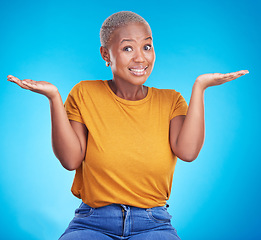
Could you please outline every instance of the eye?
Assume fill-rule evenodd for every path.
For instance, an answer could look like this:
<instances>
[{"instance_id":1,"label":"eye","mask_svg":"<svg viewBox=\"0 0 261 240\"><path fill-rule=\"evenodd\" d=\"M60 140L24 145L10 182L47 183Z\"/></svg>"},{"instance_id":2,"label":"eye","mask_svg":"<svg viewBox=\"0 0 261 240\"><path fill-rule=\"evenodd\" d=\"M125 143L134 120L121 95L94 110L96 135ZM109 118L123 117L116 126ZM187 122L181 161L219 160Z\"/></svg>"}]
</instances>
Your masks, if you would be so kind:
<instances>
[{"instance_id":1,"label":"eye","mask_svg":"<svg viewBox=\"0 0 261 240\"><path fill-rule=\"evenodd\" d=\"M123 51L127 51L128 52L132 51L132 47L131 46L127 46L123 48Z\"/></svg>"},{"instance_id":2,"label":"eye","mask_svg":"<svg viewBox=\"0 0 261 240\"><path fill-rule=\"evenodd\" d=\"M148 44L144 46L144 50L148 51L151 50L152 46L149 44Z\"/></svg>"}]
</instances>

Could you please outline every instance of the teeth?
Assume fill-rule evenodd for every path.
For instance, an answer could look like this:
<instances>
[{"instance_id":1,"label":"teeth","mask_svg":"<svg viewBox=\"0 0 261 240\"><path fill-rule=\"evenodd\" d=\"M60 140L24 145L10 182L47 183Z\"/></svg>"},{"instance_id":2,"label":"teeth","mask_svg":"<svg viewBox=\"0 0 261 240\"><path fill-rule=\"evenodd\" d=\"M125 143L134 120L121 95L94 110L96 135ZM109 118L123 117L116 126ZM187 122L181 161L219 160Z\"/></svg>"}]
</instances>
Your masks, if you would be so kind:
<instances>
[{"instance_id":1,"label":"teeth","mask_svg":"<svg viewBox=\"0 0 261 240\"><path fill-rule=\"evenodd\" d=\"M138 72L142 72L146 69L130 69L131 71Z\"/></svg>"},{"instance_id":2,"label":"teeth","mask_svg":"<svg viewBox=\"0 0 261 240\"><path fill-rule=\"evenodd\" d=\"M132 69L130 68L131 71L135 72L140 73L146 70L148 68L146 67L142 69Z\"/></svg>"}]
</instances>

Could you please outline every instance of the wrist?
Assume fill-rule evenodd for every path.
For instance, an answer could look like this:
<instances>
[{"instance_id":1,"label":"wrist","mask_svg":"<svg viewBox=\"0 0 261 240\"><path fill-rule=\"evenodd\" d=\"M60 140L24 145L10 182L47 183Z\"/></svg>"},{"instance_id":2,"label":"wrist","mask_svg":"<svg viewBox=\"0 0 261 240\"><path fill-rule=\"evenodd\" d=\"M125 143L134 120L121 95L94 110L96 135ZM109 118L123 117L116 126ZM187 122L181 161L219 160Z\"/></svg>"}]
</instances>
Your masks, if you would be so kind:
<instances>
[{"instance_id":1,"label":"wrist","mask_svg":"<svg viewBox=\"0 0 261 240\"><path fill-rule=\"evenodd\" d=\"M50 102L56 102L56 101L61 99L60 93L59 92L57 88L55 88L55 90L51 93L45 96L49 99Z\"/></svg>"},{"instance_id":2,"label":"wrist","mask_svg":"<svg viewBox=\"0 0 261 240\"><path fill-rule=\"evenodd\" d=\"M193 89L198 89L200 91L204 92L207 87L206 85L205 87L205 84L197 78L193 86Z\"/></svg>"}]
</instances>

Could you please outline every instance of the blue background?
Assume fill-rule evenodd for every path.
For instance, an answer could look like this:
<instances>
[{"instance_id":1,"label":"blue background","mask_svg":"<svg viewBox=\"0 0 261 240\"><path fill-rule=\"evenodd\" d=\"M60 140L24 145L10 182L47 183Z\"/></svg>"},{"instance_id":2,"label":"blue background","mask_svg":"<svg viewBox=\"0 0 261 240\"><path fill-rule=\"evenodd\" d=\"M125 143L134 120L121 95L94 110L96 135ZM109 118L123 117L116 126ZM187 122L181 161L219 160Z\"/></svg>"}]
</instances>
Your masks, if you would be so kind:
<instances>
[{"instance_id":1,"label":"blue background","mask_svg":"<svg viewBox=\"0 0 261 240\"><path fill-rule=\"evenodd\" d=\"M155 50L157 55L154 70L147 83L148 86L176 89L189 101L192 87L197 75L216 72L224 73L247 69L251 73L225 85L207 89L205 96L206 136L204 146L197 160L191 163L186 163L179 160L175 171L171 198L169 202L174 225L182 239L194 240L217 239L261 239L260 216L260 166L260 74L261 36L260 32L261 20L261 5L259 0L171 1L149 2L133 1L49 1L12 1L2 0L0 4L0 32L0 98L1 121L0 128L1 137L0 150L0 231L1 239L57 239L67 226L81 201L69 193L74 173L64 170L52 152L51 145L49 103L45 97L22 89L6 80L8 73L23 79L46 80L57 86L64 101L73 86L81 80L110 79L111 73L100 56L99 29L104 20L112 13L123 10L131 10L141 15L150 23L153 33Z\"/></svg>"}]
</instances>

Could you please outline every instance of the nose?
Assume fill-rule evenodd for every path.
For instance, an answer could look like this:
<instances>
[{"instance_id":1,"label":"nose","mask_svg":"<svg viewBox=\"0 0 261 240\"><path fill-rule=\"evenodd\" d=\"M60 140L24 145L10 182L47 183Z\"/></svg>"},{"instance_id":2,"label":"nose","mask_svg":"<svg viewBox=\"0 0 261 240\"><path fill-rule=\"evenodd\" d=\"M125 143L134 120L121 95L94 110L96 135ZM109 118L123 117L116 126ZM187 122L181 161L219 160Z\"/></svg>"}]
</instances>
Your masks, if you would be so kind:
<instances>
[{"instance_id":1,"label":"nose","mask_svg":"<svg viewBox=\"0 0 261 240\"><path fill-rule=\"evenodd\" d=\"M137 50L135 51L134 60L136 62L144 62L145 60L144 54L142 50Z\"/></svg>"}]
</instances>

